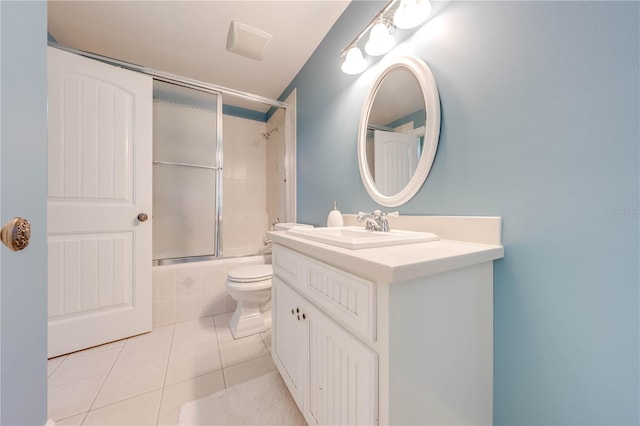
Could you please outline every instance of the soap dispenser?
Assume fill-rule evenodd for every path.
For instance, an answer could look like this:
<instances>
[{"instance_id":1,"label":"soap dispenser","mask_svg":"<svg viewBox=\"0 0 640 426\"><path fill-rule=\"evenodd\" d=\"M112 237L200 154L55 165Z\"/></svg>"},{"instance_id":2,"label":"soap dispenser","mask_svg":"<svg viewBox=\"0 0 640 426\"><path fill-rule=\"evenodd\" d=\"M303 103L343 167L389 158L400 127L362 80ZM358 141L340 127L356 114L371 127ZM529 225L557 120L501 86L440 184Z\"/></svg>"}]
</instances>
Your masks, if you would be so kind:
<instances>
[{"instance_id":1,"label":"soap dispenser","mask_svg":"<svg viewBox=\"0 0 640 426\"><path fill-rule=\"evenodd\" d=\"M328 216L327 222L327 226L330 227L339 227L343 226L343 219L341 213L337 208L337 203L335 200L333 203L333 207Z\"/></svg>"}]
</instances>

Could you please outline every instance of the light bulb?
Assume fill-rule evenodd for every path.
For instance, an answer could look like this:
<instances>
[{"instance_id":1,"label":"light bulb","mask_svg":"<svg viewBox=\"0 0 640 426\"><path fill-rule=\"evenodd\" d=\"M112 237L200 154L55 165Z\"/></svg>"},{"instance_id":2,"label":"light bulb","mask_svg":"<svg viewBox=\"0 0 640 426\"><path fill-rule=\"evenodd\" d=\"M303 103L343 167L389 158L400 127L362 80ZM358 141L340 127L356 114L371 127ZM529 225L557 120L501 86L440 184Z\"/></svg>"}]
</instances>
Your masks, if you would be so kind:
<instances>
[{"instance_id":1,"label":"light bulb","mask_svg":"<svg viewBox=\"0 0 640 426\"><path fill-rule=\"evenodd\" d=\"M341 67L342 71L347 74L358 74L365 70L367 66L367 63L363 56L361 50L356 46L351 47L347 53L344 61Z\"/></svg>"},{"instance_id":2,"label":"light bulb","mask_svg":"<svg viewBox=\"0 0 640 426\"><path fill-rule=\"evenodd\" d=\"M393 46L395 42L394 37L390 34L389 29L384 22L378 22L371 30L369 39L365 46L366 53L372 56L378 56L387 53Z\"/></svg>"},{"instance_id":3,"label":"light bulb","mask_svg":"<svg viewBox=\"0 0 640 426\"><path fill-rule=\"evenodd\" d=\"M419 25L427 19L431 11L431 3L427 0L402 0L398 8L394 14L394 25L399 28L404 29L408 29L413 28Z\"/></svg>"}]
</instances>

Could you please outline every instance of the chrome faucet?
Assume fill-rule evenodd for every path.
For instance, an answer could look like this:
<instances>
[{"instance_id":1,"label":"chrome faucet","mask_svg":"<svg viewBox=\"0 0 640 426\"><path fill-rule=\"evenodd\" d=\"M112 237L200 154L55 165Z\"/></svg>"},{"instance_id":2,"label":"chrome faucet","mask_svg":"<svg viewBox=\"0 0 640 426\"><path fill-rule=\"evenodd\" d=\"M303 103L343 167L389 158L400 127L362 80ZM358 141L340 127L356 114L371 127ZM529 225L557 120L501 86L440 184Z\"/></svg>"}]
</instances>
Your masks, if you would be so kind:
<instances>
[{"instance_id":1,"label":"chrome faucet","mask_svg":"<svg viewBox=\"0 0 640 426\"><path fill-rule=\"evenodd\" d=\"M369 231L386 232L390 231L389 223L387 217L398 217L400 212L384 213L383 214L380 210L376 210L372 213L368 213L360 212L356 218L358 222L365 222L365 229Z\"/></svg>"}]
</instances>

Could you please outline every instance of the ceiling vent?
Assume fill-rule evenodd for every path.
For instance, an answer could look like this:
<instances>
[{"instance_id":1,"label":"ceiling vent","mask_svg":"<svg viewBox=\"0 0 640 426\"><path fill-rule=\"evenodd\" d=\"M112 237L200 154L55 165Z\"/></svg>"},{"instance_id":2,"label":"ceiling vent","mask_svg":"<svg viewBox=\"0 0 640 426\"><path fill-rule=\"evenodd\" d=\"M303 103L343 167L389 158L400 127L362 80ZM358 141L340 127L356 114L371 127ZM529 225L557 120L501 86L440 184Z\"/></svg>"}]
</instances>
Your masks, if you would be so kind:
<instances>
[{"instance_id":1,"label":"ceiling vent","mask_svg":"<svg viewBox=\"0 0 640 426\"><path fill-rule=\"evenodd\" d=\"M232 21L229 28L226 49L230 52L256 60L262 60L267 46L272 39L272 35L261 30L240 22Z\"/></svg>"}]
</instances>

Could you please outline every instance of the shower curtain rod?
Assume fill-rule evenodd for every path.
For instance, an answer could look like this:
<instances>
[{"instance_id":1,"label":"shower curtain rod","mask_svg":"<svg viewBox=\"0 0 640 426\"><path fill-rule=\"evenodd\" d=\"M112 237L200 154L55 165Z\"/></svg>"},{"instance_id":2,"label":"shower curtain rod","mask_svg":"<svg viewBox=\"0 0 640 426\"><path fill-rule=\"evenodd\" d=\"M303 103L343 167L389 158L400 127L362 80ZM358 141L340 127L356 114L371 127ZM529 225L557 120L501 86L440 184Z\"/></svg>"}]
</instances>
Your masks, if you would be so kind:
<instances>
[{"instance_id":1,"label":"shower curtain rod","mask_svg":"<svg viewBox=\"0 0 640 426\"><path fill-rule=\"evenodd\" d=\"M207 92L220 93L279 108L287 108L287 104L283 102L225 87L212 84L165 72L100 55L61 45L56 42L48 41L49 46L62 50L123 68L149 75L159 80L180 85Z\"/></svg>"}]
</instances>

